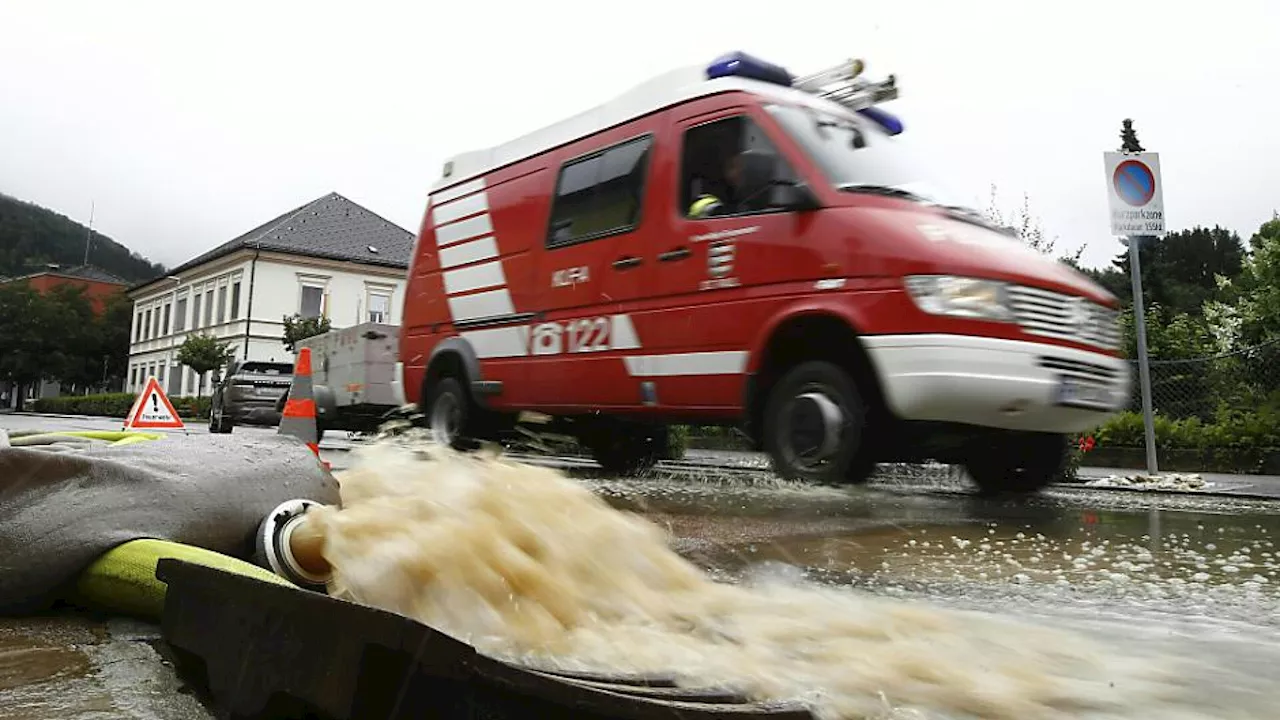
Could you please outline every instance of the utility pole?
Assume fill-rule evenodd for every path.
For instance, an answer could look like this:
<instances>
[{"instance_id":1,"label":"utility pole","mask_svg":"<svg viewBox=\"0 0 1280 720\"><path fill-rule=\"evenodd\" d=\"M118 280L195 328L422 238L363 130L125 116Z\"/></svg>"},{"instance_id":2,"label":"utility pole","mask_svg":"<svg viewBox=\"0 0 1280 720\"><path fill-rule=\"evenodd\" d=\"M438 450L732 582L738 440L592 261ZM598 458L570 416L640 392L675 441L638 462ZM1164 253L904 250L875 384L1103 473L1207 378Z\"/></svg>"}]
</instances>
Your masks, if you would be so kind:
<instances>
[{"instance_id":1,"label":"utility pole","mask_svg":"<svg viewBox=\"0 0 1280 720\"><path fill-rule=\"evenodd\" d=\"M1139 142L1131 118L1122 121L1120 162L1107 161L1112 188L1112 232L1121 229L1127 232L1123 241L1128 247L1133 299L1132 303L1138 360L1141 398L1144 422L1145 448L1148 473L1154 475L1159 472L1155 439L1152 397L1140 260L1140 247L1157 241L1156 234L1164 231L1163 203L1158 158L1155 153L1147 153ZM1117 216L1117 198L1128 207Z\"/></svg>"},{"instance_id":2,"label":"utility pole","mask_svg":"<svg viewBox=\"0 0 1280 720\"><path fill-rule=\"evenodd\" d=\"M92 229L94 217L94 213L96 208L96 203L91 200L91 213L87 229L84 257L82 265L88 265L91 244L92 236Z\"/></svg>"}]
</instances>

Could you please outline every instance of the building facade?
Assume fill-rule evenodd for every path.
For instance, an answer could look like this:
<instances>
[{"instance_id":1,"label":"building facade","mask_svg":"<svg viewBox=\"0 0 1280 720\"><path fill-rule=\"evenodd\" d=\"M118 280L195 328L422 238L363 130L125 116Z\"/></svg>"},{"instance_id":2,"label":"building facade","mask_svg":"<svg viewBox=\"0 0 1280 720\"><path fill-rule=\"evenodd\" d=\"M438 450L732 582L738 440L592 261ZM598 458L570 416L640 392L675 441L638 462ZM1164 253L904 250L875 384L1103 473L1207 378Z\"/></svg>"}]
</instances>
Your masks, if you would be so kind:
<instances>
[{"instance_id":1,"label":"building facade","mask_svg":"<svg viewBox=\"0 0 1280 720\"><path fill-rule=\"evenodd\" d=\"M212 377L199 378L192 370L177 363L178 348L193 334L209 334L230 345L236 360L293 361L282 341L285 316L327 317L334 329L370 321L398 324L414 237L410 232L333 192L272 220L172 270L167 275L133 287L127 292L135 305L126 389L137 392L153 375L171 396L209 394Z\"/></svg>"}]
</instances>

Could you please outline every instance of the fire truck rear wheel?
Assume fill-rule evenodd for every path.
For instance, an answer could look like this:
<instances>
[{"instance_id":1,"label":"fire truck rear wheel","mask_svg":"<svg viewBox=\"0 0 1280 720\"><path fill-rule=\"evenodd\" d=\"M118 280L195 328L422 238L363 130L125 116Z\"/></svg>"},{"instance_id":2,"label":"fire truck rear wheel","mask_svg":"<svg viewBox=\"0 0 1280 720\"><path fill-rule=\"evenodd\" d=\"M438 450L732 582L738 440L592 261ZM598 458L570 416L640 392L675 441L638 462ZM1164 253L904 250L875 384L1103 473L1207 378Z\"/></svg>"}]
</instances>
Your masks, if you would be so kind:
<instances>
[{"instance_id":1,"label":"fire truck rear wheel","mask_svg":"<svg viewBox=\"0 0 1280 720\"><path fill-rule=\"evenodd\" d=\"M669 431L666 426L602 422L592 425L579 435L579 439L590 451L594 460L609 474L630 475L641 473L654 467L668 449Z\"/></svg>"},{"instance_id":2,"label":"fire truck rear wheel","mask_svg":"<svg viewBox=\"0 0 1280 720\"><path fill-rule=\"evenodd\" d=\"M798 365L786 372L774 386L767 400L763 425L763 444L775 472L787 479L828 484L865 483L875 467L870 448L863 443L867 427L867 408L855 383L848 373L836 365L825 361L810 361Z\"/></svg>"},{"instance_id":3,"label":"fire truck rear wheel","mask_svg":"<svg viewBox=\"0 0 1280 720\"><path fill-rule=\"evenodd\" d=\"M1063 434L1009 432L974 442L967 448L964 466L982 495L990 495L1034 493L1053 483L1059 477L1069 458L1069 438Z\"/></svg>"},{"instance_id":4,"label":"fire truck rear wheel","mask_svg":"<svg viewBox=\"0 0 1280 720\"><path fill-rule=\"evenodd\" d=\"M443 377L431 386L426 409L428 427L435 441L439 444L461 449L464 437L471 415L470 401L459 381L452 377Z\"/></svg>"}]
</instances>

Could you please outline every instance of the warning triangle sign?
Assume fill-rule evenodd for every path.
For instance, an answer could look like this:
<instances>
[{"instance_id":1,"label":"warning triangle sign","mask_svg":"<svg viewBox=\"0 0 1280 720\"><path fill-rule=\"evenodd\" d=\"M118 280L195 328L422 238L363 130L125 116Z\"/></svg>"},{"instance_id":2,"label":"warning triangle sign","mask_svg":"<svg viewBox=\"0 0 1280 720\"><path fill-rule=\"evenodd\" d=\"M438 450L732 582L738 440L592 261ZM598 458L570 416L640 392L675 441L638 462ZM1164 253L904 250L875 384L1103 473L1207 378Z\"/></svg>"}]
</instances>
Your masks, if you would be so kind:
<instances>
[{"instance_id":1,"label":"warning triangle sign","mask_svg":"<svg viewBox=\"0 0 1280 720\"><path fill-rule=\"evenodd\" d=\"M156 378L151 376L138 396L125 421L124 429L184 429L185 425L161 388Z\"/></svg>"}]
</instances>

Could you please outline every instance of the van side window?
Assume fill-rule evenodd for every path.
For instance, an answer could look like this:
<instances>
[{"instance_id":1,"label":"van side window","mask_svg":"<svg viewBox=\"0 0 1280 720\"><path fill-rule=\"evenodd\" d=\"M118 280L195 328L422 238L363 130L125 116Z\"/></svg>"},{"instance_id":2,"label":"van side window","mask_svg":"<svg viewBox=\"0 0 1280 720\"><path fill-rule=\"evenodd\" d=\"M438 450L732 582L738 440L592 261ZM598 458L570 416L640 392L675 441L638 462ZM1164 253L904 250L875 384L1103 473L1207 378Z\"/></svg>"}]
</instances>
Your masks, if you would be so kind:
<instances>
[{"instance_id":1,"label":"van side window","mask_svg":"<svg viewBox=\"0 0 1280 720\"><path fill-rule=\"evenodd\" d=\"M729 177L730 161L742 152L752 150L770 153L777 159L775 179L799 182L797 174L758 124L745 115L738 115L695 126L685 132L682 160L679 202L686 217L690 217L693 205L700 197L713 196L723 208L717 215L742 215L770 211L767 197L751 198L738 196Z\"/></svg>"},{"instance_id":2,"label":"van side window","mask_svg":"<svg viewBox=\"0 0 1280 720\"><path fill-rule=\"evenodd\" d=\"M549 249L627 232L638 226L642 207L644 183L647 175L652 136L643 136L567 162L561 168L552 209L550 227L546 243Z\"/></svg>"}]
</instances>

